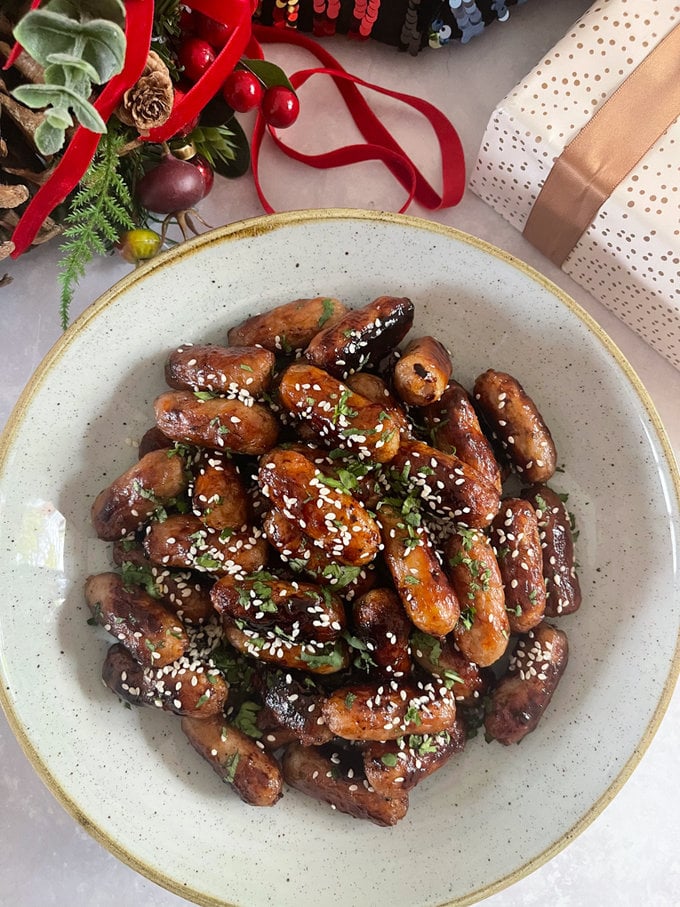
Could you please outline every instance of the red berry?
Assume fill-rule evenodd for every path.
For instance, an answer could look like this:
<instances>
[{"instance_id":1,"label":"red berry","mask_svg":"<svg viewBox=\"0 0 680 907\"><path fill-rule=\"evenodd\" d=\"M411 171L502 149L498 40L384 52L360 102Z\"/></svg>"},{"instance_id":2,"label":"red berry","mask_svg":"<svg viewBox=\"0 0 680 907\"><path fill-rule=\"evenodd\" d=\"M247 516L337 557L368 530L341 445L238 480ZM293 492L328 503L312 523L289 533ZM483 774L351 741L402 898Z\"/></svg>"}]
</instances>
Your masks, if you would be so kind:
<instances>
[{"instance_id":1,"label":"red berry","mask_svg":"<svg viewBox=\"0 0 680 907\"><path fill-rule=\"evenodd\" d=\"M189 80L195 83L215 59L215 54L212 48L205 40L193 37L189 37L183 41L179 48L178 57L180 63L184 69L184 73Z\"/></svg>"},{"instance_id":2,"label":"red berry","mask_svg":"<svg viewBox=\"0 0 680 907\"><path fill-rule=\"evenodd\" d=\"M244 113L254 109L260 105L264 94L264 90L261 82L252 72L242 69L236 69L226 79L223 88L223 97L233 110Z\"/></svg>"},{"instance_id":3,"label":"red berry","mask_svg":"<svg viewBox=\"0 0 680 907\"><path fill-rule=\"evenodd\" d=\"M227 26L204 14L200 13L195 13L197 24L197 32L198 36L209 43L214 49L219 50L225 45L231 33L231 29Z\"/></svg>"},{"instance_id":4,"label":"red berry","mask_svg":"<svg viewBox=\"0 0 680 907\"><path fill-rule=\"evenodd\" d=\"M285 128L291 126L298 117L300 106L296 93L285 85L275 85L265 91L261 107L263 116L267 124L276 128Z\"/></svg>"}]
</instances>

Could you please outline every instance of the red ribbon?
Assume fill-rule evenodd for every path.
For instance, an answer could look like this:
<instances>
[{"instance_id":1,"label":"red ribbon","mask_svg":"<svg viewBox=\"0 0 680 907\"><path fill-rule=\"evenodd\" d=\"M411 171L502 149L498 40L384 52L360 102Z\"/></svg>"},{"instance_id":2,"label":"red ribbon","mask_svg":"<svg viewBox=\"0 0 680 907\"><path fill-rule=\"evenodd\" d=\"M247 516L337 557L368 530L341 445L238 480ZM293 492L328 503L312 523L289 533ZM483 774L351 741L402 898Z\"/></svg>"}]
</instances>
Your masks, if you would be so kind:
<instances>
[{"instance_id":1,"label":"red ribbon","mask_svg":"<svg viewBox=\"0 0 680 907\"><path fill-rule=\"evenodd\" d=\"M333 78L366 143L343 146L317 155L304 154L285 144L271 126L267 127L270 135L277 146L291 158L316 168L332 168L369 160L381 160L408 193L407 200L399 211L403 213L414 199L431 211L456 205L462 197L465 187L465 165L463 148L456 130L443 113L424 99L386 89L349 74L331 54L312 40L297 32L257 25L252 29L255 39L264 43L291 43L302 47L318 58L324 67L298 71L289 77L292 85L296 89L314 75L325 74ZM372 111L357 86L361 86L393 98L409 105L425 116L433 127L441 152L442 174L442 191L439 195L427 181L410 158ZM266 125L260 113L257 118L253 134L251 152L254 180L259 199L267 214L274 211L264 195L259 178L259 153Z\"/></svg>"},{"instance_id":2,"label":"red ribbon","mask_svg":"<svg viewBox=\"0 0 680 907\"><path fill-rule=\"evenodd\" d=\"M8 70L13 66L22 50L22 46L16 41L3 67L4 70ZM30 10L35 10L40 6L41 0L32 0L30 6Z\"/></svg>"}]
</instances>

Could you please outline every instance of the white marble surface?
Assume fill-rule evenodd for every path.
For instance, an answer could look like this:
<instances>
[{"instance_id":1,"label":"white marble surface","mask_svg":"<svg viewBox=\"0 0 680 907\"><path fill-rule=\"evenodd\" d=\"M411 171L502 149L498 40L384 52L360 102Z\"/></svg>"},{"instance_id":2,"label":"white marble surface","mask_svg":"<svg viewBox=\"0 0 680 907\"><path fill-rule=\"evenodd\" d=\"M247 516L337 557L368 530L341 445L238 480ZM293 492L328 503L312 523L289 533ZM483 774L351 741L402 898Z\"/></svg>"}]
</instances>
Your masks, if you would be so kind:
<instances>
[{"instance_id":1,"label":"white marble surface","mask_svg":"<svg viewBox=\"0 0 680 907\"><path fill-rule=\"evenodd\" d=\"M680 790L675 782L680 741L680 694L675 693L661 727L628 783L599 817L548 864L486 901L489 907L523 907L548 902L554 907L577 907L615 903L620 907L677 907L680 903ZM145 879L104 851L60 806L41 783L0 714L0 904L15 907L177 907L188 902ZM474 161L486 122L495 105L588 6L588 0L533 0L514 10L507 25L496 24L469 45L424 52L416 59L388 47L355 43L340 37L325 44L351 72L382 85L425 97L446 112L460 132L469 167ZM409 212L448 224L488 240L536 267L578 301L612 337L629 359L656 404L677 455L680 451L680 374L588 294L539 255L495 213L469 192L458 207L432 214L414 206ZM4 424L20 392L36 365L59 335L56 266L58 251L55 244L0 267L15 279L0 291L0 425ZM333 173L304 170L268 150L262 156L263 179L271 203L278 209L343 206L398 210L403 193L376 164ZM303 116L288 136L307 151L320 150L323 133L340 134L344 143L355 135L336 103L335 92L318 78L302 90ZM262 213L249 175L235 182L221 181L202 207L204 218L215 226ZM380 98L373 105L434 180L434 155L424 149L427 126ZM76 315L129 269L119 258L96 260L79 287L72 314ZM302 52L278 47L267 54L290 71L314 64Z\"/></svg>"}]
</instances>

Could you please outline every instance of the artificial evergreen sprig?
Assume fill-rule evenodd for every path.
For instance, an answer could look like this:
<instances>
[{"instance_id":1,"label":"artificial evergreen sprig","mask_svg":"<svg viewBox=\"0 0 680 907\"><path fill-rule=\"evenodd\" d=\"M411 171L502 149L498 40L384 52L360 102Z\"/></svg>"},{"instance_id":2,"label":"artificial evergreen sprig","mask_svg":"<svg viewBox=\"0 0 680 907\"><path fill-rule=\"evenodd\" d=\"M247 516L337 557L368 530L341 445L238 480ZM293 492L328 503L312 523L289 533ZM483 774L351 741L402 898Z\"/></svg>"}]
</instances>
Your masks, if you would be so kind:
<instances>
[{"instance_id":1,"label":"artificial evergreen sprig","mask_svg":"<svg viewBox=\"0 0 680 907\"><path fill-rule=\"evenodd\" d=\"M67 329L69 321L69 311L76 285L84 275L86 266L96 254L105 254L113 248L121 232L135 227L132 215L134 206L129 187L121 175L119 152L125 142L125 137L110 128L100 141L95 157L71 201L63 235L66 241L61 247L63 255L60 263L59 280L61 287L60 311L62 327Z\"/></svg>"}]
</instances>

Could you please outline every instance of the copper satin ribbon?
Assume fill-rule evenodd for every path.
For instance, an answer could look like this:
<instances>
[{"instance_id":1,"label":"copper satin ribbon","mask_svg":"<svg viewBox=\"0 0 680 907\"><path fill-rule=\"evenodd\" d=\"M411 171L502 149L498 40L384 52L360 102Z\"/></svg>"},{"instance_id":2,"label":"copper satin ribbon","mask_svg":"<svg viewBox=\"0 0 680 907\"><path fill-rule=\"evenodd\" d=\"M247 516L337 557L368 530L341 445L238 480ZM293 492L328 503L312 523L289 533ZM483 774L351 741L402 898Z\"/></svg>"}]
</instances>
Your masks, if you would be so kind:
<instances>
[{"instance_id":1,"label":"copper satin ribbon","mask_svg":"<svg viewBox=\"0 0 680 907\"><path fill-rule=\"evenodd\" d=\"M536 200L523 231L524 237L560 267L593 220L599 209L616 187L644 156L680 114L680 22L665 37L624 81L557 158Z\"/></svg>"}]
</instances>

